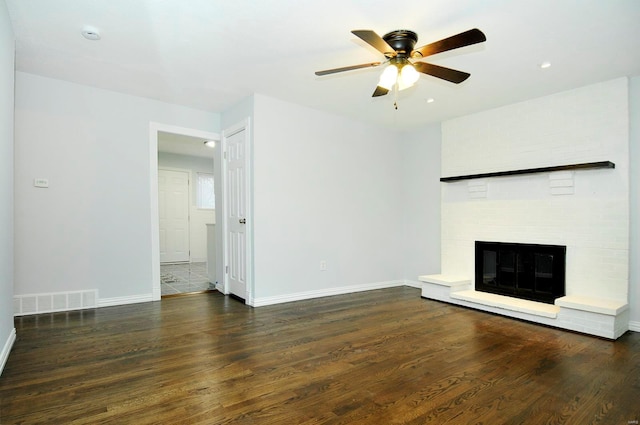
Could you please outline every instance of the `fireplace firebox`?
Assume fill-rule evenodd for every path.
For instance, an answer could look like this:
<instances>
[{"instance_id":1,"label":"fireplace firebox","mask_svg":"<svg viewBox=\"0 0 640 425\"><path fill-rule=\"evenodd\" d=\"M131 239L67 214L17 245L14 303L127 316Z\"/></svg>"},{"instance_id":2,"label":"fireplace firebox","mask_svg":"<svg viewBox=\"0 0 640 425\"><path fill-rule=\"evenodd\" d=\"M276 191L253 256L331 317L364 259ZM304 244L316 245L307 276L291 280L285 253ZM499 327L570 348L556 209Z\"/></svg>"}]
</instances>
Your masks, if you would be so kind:
<instances>
[{"instance_id":1,"label":"fireplace firebox","mask_svg":"<svg viewBox=\"0 0 640 425\"><path fill-rule=\"evenodd\" d=\"M555 299L565 295L565 268L566 246L475 241L475 290L552 304Z\"/></svg>"}]
</instances>

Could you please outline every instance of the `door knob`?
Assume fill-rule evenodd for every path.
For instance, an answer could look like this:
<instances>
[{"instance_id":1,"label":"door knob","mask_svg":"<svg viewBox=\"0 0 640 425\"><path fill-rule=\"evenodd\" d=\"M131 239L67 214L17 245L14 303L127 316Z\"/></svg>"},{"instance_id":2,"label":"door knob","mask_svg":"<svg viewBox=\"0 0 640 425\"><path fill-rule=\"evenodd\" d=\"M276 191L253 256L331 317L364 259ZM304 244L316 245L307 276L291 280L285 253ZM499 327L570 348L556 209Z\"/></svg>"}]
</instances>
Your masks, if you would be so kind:
<instances>
[{"instance_id":1,"label":"door knob","mask_svg":"<svg viewBox=\"0 0 640 425\"><path fill-rule=\"evenodd\" d=\"M241 218L240 220L239 218L239 223L242 224L246 224L246 220L245 218Z\"/></svg>"}]
</instances>

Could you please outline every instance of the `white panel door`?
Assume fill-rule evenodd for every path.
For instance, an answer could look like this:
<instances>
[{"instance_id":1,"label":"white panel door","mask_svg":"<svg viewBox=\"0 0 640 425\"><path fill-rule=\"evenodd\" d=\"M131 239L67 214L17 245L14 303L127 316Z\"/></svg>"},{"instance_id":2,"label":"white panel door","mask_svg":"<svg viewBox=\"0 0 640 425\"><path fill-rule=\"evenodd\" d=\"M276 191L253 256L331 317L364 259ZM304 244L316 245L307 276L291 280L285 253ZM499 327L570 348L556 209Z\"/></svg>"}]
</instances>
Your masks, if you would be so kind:
<instances>
[{"instance_id":1,"label":"white panel door","mask_svg":"<svg viewBox=\"0 0 640 425\"><path fill-rule=\"evenodd\" d=\"M166 170L158 170L159 205L160 257L160 262L189 262L189 173L180 171Z\"/></svg>"},{"instance_id":2,"label":"white panel door","mask_svg":"<svg viewBox=\"0 0 640 425\"><path fill-rule=\"evenodd\" d=\"M247 207L247 181L246 177L247 159L246 154L247 132L244 128L226 138L226 186L227 200L225 209L227 228L227 250L228 272L227 279L229 292L241 298L246 300L247 294L247 234L246 229Z\"/></svg>"}]
</instances>

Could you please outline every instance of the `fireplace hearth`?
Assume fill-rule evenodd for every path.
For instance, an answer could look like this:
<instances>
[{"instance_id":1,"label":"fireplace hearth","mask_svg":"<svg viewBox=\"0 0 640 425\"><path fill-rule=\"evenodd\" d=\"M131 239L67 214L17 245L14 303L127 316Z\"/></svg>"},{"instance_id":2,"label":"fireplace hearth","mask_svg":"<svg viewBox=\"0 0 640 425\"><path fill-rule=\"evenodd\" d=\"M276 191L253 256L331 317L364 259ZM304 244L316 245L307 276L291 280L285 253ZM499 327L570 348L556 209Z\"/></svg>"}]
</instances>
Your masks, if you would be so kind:
<instances>
[{"instance_id":1,"label":"fireplace hearth","mask_svg":"<svg viewBox=\"0 0 640 425\"><path fill-rule=\"evenodd\" d=\"M565 295L565 268L566 246L475 241L475 290L546 303L553 304L555 299Z\"/></svg>"}]
</instances>

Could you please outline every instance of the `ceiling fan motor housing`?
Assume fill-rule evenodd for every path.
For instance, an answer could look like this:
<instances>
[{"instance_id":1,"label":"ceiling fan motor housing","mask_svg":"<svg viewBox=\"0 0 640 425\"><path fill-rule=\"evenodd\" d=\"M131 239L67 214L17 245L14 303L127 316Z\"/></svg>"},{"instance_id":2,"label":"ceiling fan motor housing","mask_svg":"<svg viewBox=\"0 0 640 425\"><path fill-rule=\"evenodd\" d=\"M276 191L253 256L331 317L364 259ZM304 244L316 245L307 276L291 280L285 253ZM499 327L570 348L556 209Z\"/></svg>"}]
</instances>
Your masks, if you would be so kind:
<instances>
[{"instance_id":1,"label":"ceiling fan motor housing","mask_svg":"<svg viewBox=\"0 0 640 425\"><path fill-rule=\"evenodd\" d=\"M387 34L382 37L385 42L395 50L395 52L384 53L387 59L396 55L407 59L413 50L418 38L417 34L415 32L408 30L396 30Z\"/></svg>"}]
</instances>

